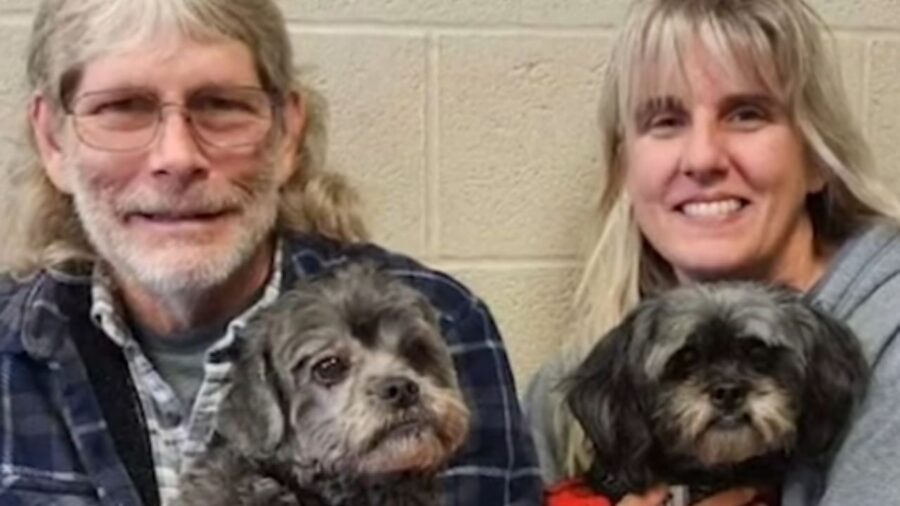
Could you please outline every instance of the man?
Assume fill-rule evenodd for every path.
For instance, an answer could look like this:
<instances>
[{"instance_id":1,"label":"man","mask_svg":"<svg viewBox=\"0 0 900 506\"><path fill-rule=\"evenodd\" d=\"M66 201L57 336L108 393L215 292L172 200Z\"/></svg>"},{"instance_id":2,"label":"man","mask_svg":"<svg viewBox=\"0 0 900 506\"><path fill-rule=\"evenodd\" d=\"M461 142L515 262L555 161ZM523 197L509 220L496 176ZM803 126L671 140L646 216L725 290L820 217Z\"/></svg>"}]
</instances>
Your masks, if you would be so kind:
<instances>
[{"instance_id":1,"label":"man","mask_svg":"<svg viewBox=\"0 0 900 506\"><path fill-rule=\"evenodd\" d=\"M281 14L271 0L45 0L39 7L32 34L28 73L33 92L29 116L40 165L18 175L25 248L16 266L19 276L7 278L0 289L0 445L3 504L167 504L177 494L178 474L202 451L214 427L216 408L228 385L229 359L241 344L240 328L249 317L297 280L349 259L368 259L400 271L438 307L474 420L468 442L443 476L446 504L475 505L540 504L540 482L531 442L523 426L504 349L486 306L451 278L425 268L411 260L356 241L364 235L348 189L316 168L315 112L293 78L291 50Z\"/></svg>"}]
</instances>

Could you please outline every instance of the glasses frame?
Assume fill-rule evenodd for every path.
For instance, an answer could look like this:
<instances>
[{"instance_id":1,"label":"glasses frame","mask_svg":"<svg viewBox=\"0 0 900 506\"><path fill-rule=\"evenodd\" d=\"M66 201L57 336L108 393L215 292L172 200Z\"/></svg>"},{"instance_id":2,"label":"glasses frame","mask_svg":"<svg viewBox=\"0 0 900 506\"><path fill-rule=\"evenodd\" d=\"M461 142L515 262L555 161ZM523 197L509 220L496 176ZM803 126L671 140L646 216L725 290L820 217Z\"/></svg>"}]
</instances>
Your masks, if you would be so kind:
<instances>
[{"instance_id":1,"label":"glasses frame","mask_svg":"<svg viewBox=\"0 0 900 506\"><path fill-rule=\"evenodd\" d=\"M271 135L276 125L282 122L283 95L275 91L255 86L208 86L197 90L189 94L183 102L162 101L152 92L138 88L113 88L93 91L78 95L67 101L63 100L63 110L67 116L72 118L75 132L80 142L92 148L102 151L117 153L125 153L141 151L152 145L158 138L163 127L165 109L171 107L177 108L188 126L193 140L209 147L228 150L237 150L259 143ZM93 142L86 138L79 125L82 119L91 115L80 115L75 112L76 104L85 98L102 94L133 91L137 95L152 97L156 103L156 118L153 124L153 131L147 142L139 146L117 149ZM237 144L222 145L209 141L196 127L193 115L188 107L188 103L196 95L215 90L228 90L257 91L265 95L269 103L269 125L264 134L258 139Z\"/></svg>"}]
</instances>

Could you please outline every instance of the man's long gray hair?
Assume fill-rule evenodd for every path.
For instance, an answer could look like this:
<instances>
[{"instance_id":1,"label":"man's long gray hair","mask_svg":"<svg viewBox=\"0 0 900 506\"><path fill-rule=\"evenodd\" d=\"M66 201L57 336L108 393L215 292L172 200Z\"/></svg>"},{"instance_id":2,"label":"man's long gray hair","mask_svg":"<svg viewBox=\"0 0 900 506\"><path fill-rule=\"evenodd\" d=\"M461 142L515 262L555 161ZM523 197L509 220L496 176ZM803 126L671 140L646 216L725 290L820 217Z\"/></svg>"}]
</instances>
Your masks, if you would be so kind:
<instances>
[{"instance_id":1,"label":"man's long gray hair","mask_svg":"<svg viewBox=\"0 0 900 506\"><path fill-rule=\"evenodd\" d=\"M61 119L68 102L76 91L85 65L102 56L126 50L150 42L176 40L180 37L201 41L235 40L242 43L251 51L263 88L282 97L297 93L305 100L307 119L302 141L299 145L298 169L280 191L278 226L284 229L310 230L345 242L366 239L367 233L359 212L358 197L341 176L323 171L326 141L324 100L300 81L294 68L292 49L283 16L273 0L45 0L38 7L29 44L27 76L31 93L42 95ZM7 262L14 271L31 272L44 267L60 266L74 260L91 260L94 253L79 222L70 196L63 194L51 184L34 152L31 134L31 159L15 165L6 176L12 198L7 204L6 219L11 232L6 236L19 243L7 244Z\"/></svg>"}]
</instances>

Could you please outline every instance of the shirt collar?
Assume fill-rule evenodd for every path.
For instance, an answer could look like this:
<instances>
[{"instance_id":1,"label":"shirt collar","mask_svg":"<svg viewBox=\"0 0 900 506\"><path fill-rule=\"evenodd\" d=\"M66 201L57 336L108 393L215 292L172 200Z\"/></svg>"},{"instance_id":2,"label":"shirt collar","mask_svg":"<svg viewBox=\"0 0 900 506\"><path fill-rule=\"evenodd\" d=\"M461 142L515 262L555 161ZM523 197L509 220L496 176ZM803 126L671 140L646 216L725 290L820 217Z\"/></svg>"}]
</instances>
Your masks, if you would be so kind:
<instances>
[{"instance_id":1,"label":"shirt collar","mask_svg":"<svg viewBox=\"0 0 900 506\"><path fill-rule=\"evenodd\" d=\"M99 261L94 267L91 280L91 294L92 300L90 312L91 318L98 327L119 346L127 346L133 344L134 340L124 317L125 313L110 272L110 266ZM236 340L234 336L240 334L239 330L243 328L249 319L261 309L271 304L278 297L281 288L283 264L282 240L280 238L275 248L270 276L258 299L229 323L223 339L215 344L210 351L229 348Z\"/></svg>"}]
</instances>

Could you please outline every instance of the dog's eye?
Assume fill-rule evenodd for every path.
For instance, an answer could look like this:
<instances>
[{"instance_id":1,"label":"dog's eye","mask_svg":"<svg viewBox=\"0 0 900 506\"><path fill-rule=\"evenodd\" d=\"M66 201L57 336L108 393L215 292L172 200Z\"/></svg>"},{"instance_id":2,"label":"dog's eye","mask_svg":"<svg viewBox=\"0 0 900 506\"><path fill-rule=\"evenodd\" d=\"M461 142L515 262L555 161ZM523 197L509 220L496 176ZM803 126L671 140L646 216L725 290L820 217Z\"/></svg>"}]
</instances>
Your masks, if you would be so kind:
<instances>
[{"instance_id":1,"label":"dog's eye","mask_svg":"<svg viewBox=\"0 0 900 506\"><path fill-rule=\"evenodd\" d=\"M697 363L701 360L700 352L691 346L686 346L675 353L667 362L665 367L664 374L671 379L683 379L692 373L696 368Z\"/></svg>"},{"instance_id":2,"label":"dog's eye","mask_svg":"<svg viewBox=\"0 0 900 506\"><path fill-rule=\"evenodd\" d=\"M335 356L331 356L322 359L315 363L312 368L312 376L315 381L326 386L330 386L340 382L346 377L349 366L346 361L339 357Z\"/></svg>"},{"instance_id":3,"label":"dog's eye","mask_svg":"<svg viewBox=\"0 0 900 506\"><path fill-rule=\"evenodd\" d=\"M755 342L745 347L744 351L749 358L750 362L754 368L759 371L766 371L771 367L773 358L768 347L762 343Z\"/></svg>"},{"instance_id":4,"label":"dog's eye","mask_svg":"<svg viewBox=\"0 0 900 506\"><path fill-rule=\"evenodd\" d=\"M692 368L699 359L699 352L695 349L691 347L685 347L677 352L673 358L673 360L675 367L681 370Z\"/></svg>"}]
</instances>

